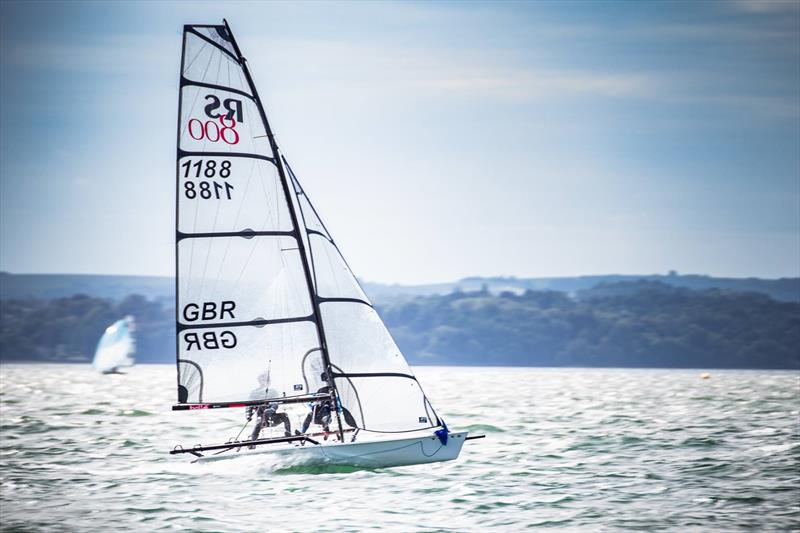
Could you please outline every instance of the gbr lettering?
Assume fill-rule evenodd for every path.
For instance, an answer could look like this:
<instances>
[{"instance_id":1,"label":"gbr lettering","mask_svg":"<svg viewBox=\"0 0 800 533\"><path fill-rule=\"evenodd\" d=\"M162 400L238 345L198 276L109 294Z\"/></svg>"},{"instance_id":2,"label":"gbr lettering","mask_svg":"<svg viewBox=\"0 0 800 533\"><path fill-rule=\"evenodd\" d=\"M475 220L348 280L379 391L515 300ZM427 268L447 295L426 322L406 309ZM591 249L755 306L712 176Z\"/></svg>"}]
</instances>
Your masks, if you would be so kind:
<instances>
[{"instance_id":1,"label":"gbr lettering","mask_svg":"<svg viewBox=\"0 0 800 533\"><path fill-rule=\"evenodd\" d=\"M218 303L213 301L199 303L189 303L184 306L182 313L183 317L186 322L192 322L200 320L204 321L211 320L223 320L226 318L233 320L235 319L234 312L236 305L235 301L222 301Z\"/></svg>"},{"instance_id":2,"label":"gbr lettering","mask_svg":"<svg viewBox=\"0 0 800 533\"><path fill-rule=\"evenodd\" d=\"M231 349L236 347L237 343L237 338L233 332L226 330L221 332L209 331L200 333L194 332L184 333L183 338L185 344L185 348L187 352L195 349L200 351L205 350Z\"/></svg>"},{"instance_id":3,"label":"gbr lettering","mask_svg":"<svg viewBox=\"0 0 800 533\"><path fill-rule=\"evenodd\" d=\"M187 322L207 321L228 319L235 320L234 312L236 307L235 301L229 300L217 301L206 301L198 303L187 303L182 310L182 318ZM183 334L183 339L186 351L201 350L231 349L236 347L238 341L236 335L231 331L225 330L220 332L215 331L195 332L188 332Z\"/></svg>"}]
</instances>

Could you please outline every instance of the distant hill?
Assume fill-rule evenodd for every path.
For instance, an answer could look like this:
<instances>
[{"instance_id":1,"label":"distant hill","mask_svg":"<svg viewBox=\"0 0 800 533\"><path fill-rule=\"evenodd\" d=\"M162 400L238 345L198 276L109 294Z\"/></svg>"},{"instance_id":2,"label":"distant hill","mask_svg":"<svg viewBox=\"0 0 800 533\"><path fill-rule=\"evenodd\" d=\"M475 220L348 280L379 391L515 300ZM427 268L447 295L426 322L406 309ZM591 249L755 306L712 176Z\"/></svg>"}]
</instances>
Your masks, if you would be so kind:
<instances>
[{"instance_id":1,"label":"distant hill","mask_svg":"<svg viewBox=\"0 0 800 533\"><path fill-rule=\"evenodd\" d=\"M366 282L365 287L366 292L377 301L386 301L419 296L442 295L458 290L467 292L485 289L495 294L507 292L523 293L528 290L539 291L558 291L572 294L603 284L642 281L658 282L671 286L699 290L719 289L740 292L748 292L764 294L778 301L800 302L800 278L763 279L759 278L720 278L696 274L684 275L672 273L665 275L654 274L646 275L601 275L570 277L532 278L500 277L470 277L451 283L416 285L394 285Z\"/></svg>"},{"instance_id":2,"label":"distant hill","mask_svg":"<svg viewBox=\"0 0 800 533\"><path fill-rule=\"evenodd\" d=\"M413 363L533 366L579 366L723 368L783 368L800 369L800 303L776 301L764 295L715 289L700 291L649 281L607 284L599 292L585 291L576 299L556 291L531 291L521 294L506 292L499 296L486 291L452 293L448 295L424 296L384 306L379 310L400 347Z\"/></svg>"},{"instance_id":3,"label":"distant hill","mask_svg":"<svg viewBox=\"0 0 800 533\"><path fill-rule=\"evenodd\" d=\"M420 296L443 295L458 291L477 291L485 288L491 293L514 292L520 294L530 290L538 291L547 290L564 292L573 295L601 284L610 284L643 280L663 283L667 285L698 290L717 289L764 294L778 301L800 302L800 278L763 279L757 278L721 278L699 275L674 274L664 275L605 275L570 277L536 278L494 277L471 277L448 283L413 285L405 285L362 282L367 293L376 303L388 303ZM76 294L83 294L93 297L120 300L131 294L139 294L154 300L170 300L174 298L174 280L170 277L51 274L20 274L0 273L0 299L49 299L69 297Z\"/></svg>"},{"instance_id":4,"label":"distant hill","mask_svg":"<svg viewBox=\"0 0 800 533\"><path fill-rule=\"evenodd\" d=\"M800 369L800 303L777 301L761 294L714 289L698 291L648 280L596 286L573 296L557 291L528 291L521 294L459 291L444 295L420 296L377 306L403 352L412 364L622 367L763 368ZM0 304L0 360L57 361L88 362L105 327L122 316L134 315L137 327L138 362L174 362L175 344L174 309L170 300L160 302L133 295L117 301L80 295L56 299L3 300Z\"/></svg>"},{"instance_id":5,"label":"distant hill","mask_svg":"<svg viewBox=\"0 0 800 533\"><path fill-rule=\"evenodd\" d=\"M138 295L129 296L119 301L89 297L85 295L76 295L71 297L48 300L41 299L7 300L0 302L0 361L89 362L92 358L98 342L105 329L115 321L127 315L133 316L136 322L137 361L148 363L174 362L175 331L174 308Z\"/></svg>"},{"instance_id":6,"label":"distant hill","mask_svg":"<svg viewBox=\"0 0 800 533\"><path fill-rule=\"evenodd\" d=\"M13 274L0 271L0 299L53 299L70 297L77 294L82 294L93 297L120 300L131 294L138 294L154 300L169 299L174 298L174 279L170 277L77 274Z\"/></svg>"},{"instance_id":7,"label":"distant hill","mask_svg":"<svg viewBox=\"0 0 800 533\"><path fill-rule=\"evenodd\" d=\"M455 364L545 366L609 366L759 368L800 368L800 278L770 280L753 278L740 279L674 274L670 275L624 276L617 275L553 278L473 277L450 283L409 286L366 283L365 287L411 364ZM0 273L0 360L88 361L105 327L122 316L131 314L137 319L139 362L169 362L174 360L174 280L168 277L85 275L25 275Z\"/></svg>"}]
</instances>

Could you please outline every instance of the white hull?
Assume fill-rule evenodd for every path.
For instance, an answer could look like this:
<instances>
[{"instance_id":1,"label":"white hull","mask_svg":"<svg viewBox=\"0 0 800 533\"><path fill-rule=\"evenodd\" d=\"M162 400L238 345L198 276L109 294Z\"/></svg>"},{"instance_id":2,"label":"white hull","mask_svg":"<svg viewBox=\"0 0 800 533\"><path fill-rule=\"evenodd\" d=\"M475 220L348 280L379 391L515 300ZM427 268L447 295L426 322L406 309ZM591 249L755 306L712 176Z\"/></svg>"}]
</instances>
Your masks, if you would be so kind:
<instances>
[{"instance_id":1,"label":"white hull","mask_svg":"<svg viewBox=\"0 0 800 533\"><path fill-rule=\"evenodd\" d=\"M240 448L238 452L233 450L217 455L210 455L199 458L196 462L209 462L246 456L263 455L279 456L292 465L320 464L325 465L340 465L376 468L401 466L454 460L458 457L467 436L468 432L449 433L447 445L442 445L438 437L434 435L408 438L347 443L325 443L318 445L307 443L303 446L296 445L271 448L262 446L252 449Z\"/></svg>"}]
</instances>

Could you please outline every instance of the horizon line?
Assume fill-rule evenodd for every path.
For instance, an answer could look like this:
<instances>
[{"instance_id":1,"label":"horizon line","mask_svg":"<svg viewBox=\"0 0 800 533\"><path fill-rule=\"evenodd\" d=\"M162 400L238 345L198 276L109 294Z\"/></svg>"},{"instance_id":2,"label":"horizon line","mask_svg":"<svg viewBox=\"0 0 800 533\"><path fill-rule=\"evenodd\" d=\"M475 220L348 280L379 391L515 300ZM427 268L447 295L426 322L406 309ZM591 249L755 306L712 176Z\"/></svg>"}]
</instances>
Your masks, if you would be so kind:
<instances>
[{"instance_id":1,"label":"horizon line","mask_svg":"<svg viewBox=\"0 0 800 533\"><path fill-rule=\"evenodd\" d=\"M415 283L370 280L356 276L360 283L378 284L392 286L427 286L459 283L479 279L528 280L547 280L604 277L652 277L656 276L668 278L673 277L701 277L717 279L745 280L754 279L768 281L793 280L800 279L800 271L795 275L786 275L778 277L762 277L757 275L741 276L728 276L703 273L683 272L675 270L669 270L665 273L661 272L651 273L615 273L564 275L534 276L502 275L472 275L453 280L437 281L430 281ZM174 279L175 275L141 274L54 272L12 272L0 269L0 275L31 276L87 276L155 278Z\"/></svg>"}]
</instances>

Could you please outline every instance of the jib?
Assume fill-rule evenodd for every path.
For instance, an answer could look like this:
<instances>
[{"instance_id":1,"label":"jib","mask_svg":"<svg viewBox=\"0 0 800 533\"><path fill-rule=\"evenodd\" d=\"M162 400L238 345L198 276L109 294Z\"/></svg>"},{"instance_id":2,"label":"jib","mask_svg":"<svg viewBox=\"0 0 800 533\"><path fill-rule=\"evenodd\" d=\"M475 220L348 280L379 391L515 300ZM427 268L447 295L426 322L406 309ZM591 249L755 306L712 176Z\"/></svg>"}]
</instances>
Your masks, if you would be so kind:
<instances>
[{"instance_id":1,"label":"jib","mask_svg":"<svg viewBox=\"0 0 800 533\"><path fill-rule=\"evenodd\" d=\"M200 305L194 303L190 303L185 306L183 310L183 317L185 321L190 322L201 320L223 320L227 317L231 319L235 318L233 312L236 305L234 301L221 301L219 305L215 302L204 302Z\"/></svg>"},{"instance_id":2,"label":"jib","mask_svg":"<svg viewBox=\"0 0 800 533\"><path fill-rule=\"evenodd\" d=\"M235 119L236 123L243 123L243 107L242 102L243 101L231 98L225 99L221 102L217 96L213 95L206 95L205 100L209 102L204 109L205 113L208 117L213 119L221 116L221 113L217 112L221 104L226 111L228 112L224 114L226 120Z\"/></svg>"},{"instance_id":3,"label":"jib","mask_svg":"<svg viewBox=\"0 0 800 533\"><path fill-rule=\"evenodd\" d=\"M223 331L218 333L215 331L209 331L201 334L193 332L184 334L184 339L186 343L186 351L191 351L193 346L200 350L214 350L222 348L227 349L233 349L237 344L237 339L234 333L230 331Z\"/></svg>"}]
</instances>

